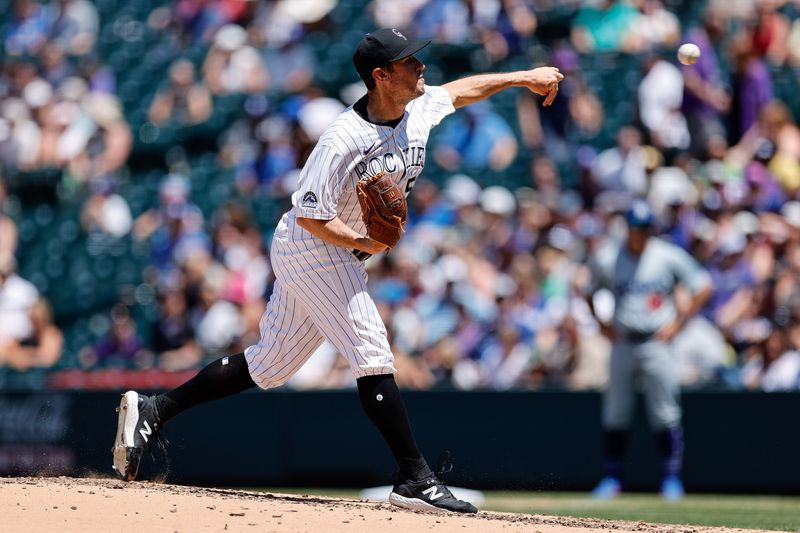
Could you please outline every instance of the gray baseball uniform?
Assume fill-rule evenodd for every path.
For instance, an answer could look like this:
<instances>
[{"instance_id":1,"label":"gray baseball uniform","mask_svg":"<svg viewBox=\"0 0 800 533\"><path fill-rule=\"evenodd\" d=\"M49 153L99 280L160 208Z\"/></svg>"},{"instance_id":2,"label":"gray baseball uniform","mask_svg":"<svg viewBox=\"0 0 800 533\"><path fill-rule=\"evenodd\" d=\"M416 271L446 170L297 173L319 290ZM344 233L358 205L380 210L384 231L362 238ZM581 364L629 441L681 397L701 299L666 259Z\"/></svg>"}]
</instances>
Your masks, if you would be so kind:
<instances>
[{"instance_id":1,"label":"gray baseball uniform","mask_svg":"<svg viewBox=\"0 0 800 533\"><path fill-rule=\"evenodd\" d=\"M635 256L623 245L612 260L595 264L595 288L604 287L612 291L615 298L614 323L619 336L612 349L608 387L605 392L603 411L603 425L609 429L623 429L629 426L634 404L634 380L638 376L641 380L650 422L654 429L672 428L680 423L681 411L679 400L680 386L679 361L672 353L671 344L652 338L655 332L675 320L677 312L673 300L674 287L680 282L694 293L710 284L710 276L690 255L681 248L656 237L650 237L641 256Z\"/></svg>"}]
</instances>

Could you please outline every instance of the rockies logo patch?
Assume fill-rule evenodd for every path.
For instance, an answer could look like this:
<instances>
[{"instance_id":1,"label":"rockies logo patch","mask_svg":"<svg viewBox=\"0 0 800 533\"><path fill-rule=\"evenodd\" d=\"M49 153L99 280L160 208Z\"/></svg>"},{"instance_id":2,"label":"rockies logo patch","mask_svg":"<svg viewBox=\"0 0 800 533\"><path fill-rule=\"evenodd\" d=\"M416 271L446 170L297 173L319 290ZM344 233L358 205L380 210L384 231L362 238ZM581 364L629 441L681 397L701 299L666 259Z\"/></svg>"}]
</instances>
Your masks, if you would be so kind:
<instances>
[{"instance_id":1,"label":"rockies logo patch","mask_svg":"<svg viewBox=\"0 0 800 533\"><path fill-rule=\"evenodd\" d=\"M304 194L301 204L302 207L311 208L316 208L318 204L318 200L314 192L309 191Z\"/></svg>"}]
</instances>

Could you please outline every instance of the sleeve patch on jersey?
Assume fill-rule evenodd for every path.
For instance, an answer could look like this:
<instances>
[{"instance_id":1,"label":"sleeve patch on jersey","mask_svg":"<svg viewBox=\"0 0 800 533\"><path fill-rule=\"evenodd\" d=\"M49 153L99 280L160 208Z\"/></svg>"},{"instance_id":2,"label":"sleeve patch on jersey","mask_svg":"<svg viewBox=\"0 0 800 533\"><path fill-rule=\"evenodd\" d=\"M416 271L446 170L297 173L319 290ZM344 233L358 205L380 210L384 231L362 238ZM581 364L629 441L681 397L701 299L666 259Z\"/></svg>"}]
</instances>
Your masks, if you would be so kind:
<instances>
[{"instance_id":1,"label":"sleeve patch on jersey","mask_svg":"<svg viewBox=\"0 0 800 533\"><path fill-rule=\"evenodd\" d=\"M309 191L304 194L301 204L301 207L315 209L318 205L318 201L317 197L314 192Z\"/></svg>"}]
</instances>

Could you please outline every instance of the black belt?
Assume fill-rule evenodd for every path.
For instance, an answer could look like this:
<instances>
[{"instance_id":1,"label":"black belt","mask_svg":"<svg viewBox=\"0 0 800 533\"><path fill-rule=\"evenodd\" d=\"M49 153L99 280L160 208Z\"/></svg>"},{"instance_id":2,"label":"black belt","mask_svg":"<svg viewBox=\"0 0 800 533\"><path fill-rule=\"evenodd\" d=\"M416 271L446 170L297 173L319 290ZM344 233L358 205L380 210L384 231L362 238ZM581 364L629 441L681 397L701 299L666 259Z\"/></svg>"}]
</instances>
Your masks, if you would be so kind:
<instances>
[{"instance_id":1,"label":"black belt","mask_svg":"<svg viewBox=\"0 0 800 533\"><path fill-rule=\"evenodd\" d=\"M627 331L622 334L623 338L631 342L644 342L650 340L654 336L655 332L641 332Z\"/></svg>"},{"instance_id":2,"label":"black belt","mask_svg":"<svg viewBox=\"0 0 800 533\"><path fill-rule=\"evenodd\" d=\"M371 257L373 255L362 250L354 249L350 252L359 260L364 261Z\"/></svg>"}]
</instances>

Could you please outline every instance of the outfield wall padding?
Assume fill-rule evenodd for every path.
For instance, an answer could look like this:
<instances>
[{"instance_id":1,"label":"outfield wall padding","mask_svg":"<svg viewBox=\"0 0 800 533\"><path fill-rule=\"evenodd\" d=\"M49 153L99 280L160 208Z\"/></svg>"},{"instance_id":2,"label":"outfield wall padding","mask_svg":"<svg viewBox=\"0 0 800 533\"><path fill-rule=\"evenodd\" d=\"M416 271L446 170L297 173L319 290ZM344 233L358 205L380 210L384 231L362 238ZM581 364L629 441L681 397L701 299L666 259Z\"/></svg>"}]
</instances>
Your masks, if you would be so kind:
<instances>
[{"instance_id":1,"label":"outfield wall padding","mask_svg":"<svg viewBox=\"0 0 800 533\"><path fill-rule=\"evenodd\" d=\"M302 392L285 391L251 392L196 407L169 423L163 433L170 441L167 458L154 451L155 462L147 455L141 477L190 484L283 487L360 487L389 484L395 464L378 433L362 413L355 390ZM486 489L588 490L602 474L599 393L540 392L480 392L437 391L404 393L420 448L434 468L440 453L448 449L455 458L455 468L445 479L454 485ZM684 393L686 445L685 482L691 492L728 492L800 493L800 394L705 392ZM49 393L0 393L0 475L32 474L111 475L111 447L116 429L115 409L120 394L109 392L53 392ZM626 480L631 490L654 490L659 482L660 465L640 401L633 430Z\"/></svg>"}]
</instances>

